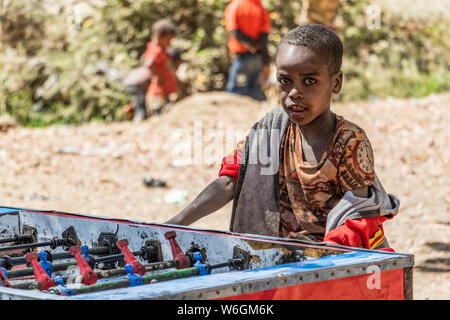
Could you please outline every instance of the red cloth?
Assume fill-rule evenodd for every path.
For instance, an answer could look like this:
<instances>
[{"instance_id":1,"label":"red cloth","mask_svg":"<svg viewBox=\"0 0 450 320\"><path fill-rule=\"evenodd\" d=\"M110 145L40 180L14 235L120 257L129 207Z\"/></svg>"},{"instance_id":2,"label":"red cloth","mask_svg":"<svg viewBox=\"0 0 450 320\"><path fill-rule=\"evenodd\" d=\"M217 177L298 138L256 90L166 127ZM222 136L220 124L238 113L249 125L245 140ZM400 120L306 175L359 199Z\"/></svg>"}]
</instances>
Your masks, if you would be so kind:
<instances>
[{"instance_id":1,"label":"red cloth","mask_svg":"<svg viewBox=\"0 0 450 320\"><path fill-rule=\"evenodd\" d=\"M223 158L221 165L221 167L218 175L220 176L225 175L233 177L235 180L235 182L237 182L242 156L244 150L245 142L247 140L243 140L238 143L238 144L235 150Z\"/></svg>"},{"instance_id":2,"label":"red cloth","mask_svg":"<svg viewBox=\"0 0 450 320\"><path fill-rule=\"evenodd\" d=\"M384 237L383 222L389 219L392 219L392 216L383 216L381 217L376 217L356 219L347 219L344 224L337 228L332 230L326 234L323 241L347 246L364 248L369 249L374 249L383 243ZM379 250L395 252L390 248L381 249Z\"/></svg>"},{"instance_id":3,"label":"red cloth","mask_svg":"<svg viewBox=\"0 0 450 320\"><path fill-rule=\"evenodd\" d=\"M233 295L217 299L220 300L405 300L404 279L404 269L402 268L380 271L381 287L376 289L367 285L372 281L374 273L369 273L353 276L342 277L335 279L317 281L279 287L272 289L262 290Z\"/></svg>"},{"instance_id":4,"label":"red cloth","mask_svg":"<svg viewBox=\"0 0 450 320\"><path fill-rule=\"evenodd\" d=\"M248 36L256 40L259 38L261 33L269 33L271 28L269 13L262 5L260 0L232 0L227 6L225 10L225 14L226 30L231 31L237 29ZM247 52L248 50L245 46L241 45L237 39L230 35L228 42L228 46L231 53L242 52Z\"/></svg>"},{"instance_id":5,"label":"red cloth","mask_svg":"<svg viewBox=\"0 0 450 320\"><path fill-rule=\"evenodd\" d=\"M150 42L147 45L147 49L144 54L143 58L150 61L154 71L151 81L147 91L150 95L157 96L167 96L171 94L176 92L176 78L174 70L171 66L171 62L170 57L164 48L157 44Z\"/></svg>"}]
</instances>

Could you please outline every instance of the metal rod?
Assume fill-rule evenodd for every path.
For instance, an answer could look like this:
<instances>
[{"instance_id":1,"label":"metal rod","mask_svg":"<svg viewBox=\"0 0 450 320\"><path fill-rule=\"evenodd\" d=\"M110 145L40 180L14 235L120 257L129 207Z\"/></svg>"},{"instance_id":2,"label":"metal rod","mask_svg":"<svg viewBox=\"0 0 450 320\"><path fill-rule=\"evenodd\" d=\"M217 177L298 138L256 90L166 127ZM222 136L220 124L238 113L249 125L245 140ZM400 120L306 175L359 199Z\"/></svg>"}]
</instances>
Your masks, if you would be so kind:
<instances>
[{"instance_id":1,"label":"metal rod","mask_svg":"<svg viewBox=\"0 0 450 320\"><path fill-rule=\"evenodd\" d=\"M59 247L57 246L69 245L69 241L66 239L55 239L48 241L44 242L40 242L24 244L10 246L4 247L0 247L0 252L7 251L17 250L22 249L30 249L39 247L50 246L53 248Z\"/></svg>"},{"instance_id":2,"label":"metal rod","mask_svg":"<svg viewBox=\"0 0 450 320\"><path fill-rule=\"evenodd\" d=\"M6 238L0 239L0 243L5 243L14 242L19 243L21 242L32 241L32 235L28 234L24 234L26 235L15 235L14 237L10 238Z\"/></svg>"},{"instance_id":3,"label":"metal rod","mask_svg":"<svg viewBox=\"0 0 450 320\"><path fill-rule=\"evenodd\" d=\"M142 276L143 284L148 284L155 280L160 281L164 281L187 277L199 274L199 268L195 267L179 270L173 271L156 275ZM73 293L74 295L90 293L105 290L128 287L130 286L130 279L124 279L113 282L108 282L96 284L79 288L80 289L73 289Z\"/></svg>"},{"instance_id":4,"label":"metal rod","mask_svg":"<svg viewBox=\"0 0 450 320\"><path fill-rule=\"evenodd\" d=\"M102 257L95 258L95 262L98 263L115 262L113 261L123 260L124 257L123 254L113 254L115 255L110 255ZM88 254L95 255L108 254L110 250L108 247L97 247L88 249ZM72 259L74 257L69 253L64 252L62 253L51 253L52 260ZM14 257L10 259L12 265L22 265L28 263L24 257ZM141 256L143 252L140 250L132 253L137 256Z\"/></svg>"},{"instance_id":5,"label":"metal rod","mask_svg":"<svg viewBox=\"0 0 450 320\"><path fill-rule=\"evenodd\" d=\"M89 248L88 253L92 255L98 255L107 254L111 251L108 247L104 246L100 247ZM51 253L52 259L55 260L71 259L74 257L68 252L61 252L59 253ZM22 257L11 257L9 260L12 266L27 264L26 258ZM1 266L5 267L4 265Z\"/></svg>"},{"instance_id":6,"label":"metal rod","mask_svg":"<svg viewBox=\"0 0 450 320\"><path fill-rule=\"evenodd\" d=\"M198 266L184 269L168 272L156 275L142 276L143 284L149 284L154 280L161 281L165 281L196 275L200 272ZM123 279L118 281L101 283L83 287L78 289L74 289L74 295L113 289L126 287L130 286L130 279ZM175 267L177 261L173 260L168 261L158 262L144 265L146 272L168 268ZM96 271L97 279L123 275L127 274L124 268L117 269ZM226 262L213 265L205 264L211 270L225 267L229 267L236 264L242 263L242 259L239 258L235 259L231 259ZM13 285L15 289L34 289L39 287L38 282L35 281ZM66 276L63 279L65 284L70 276ZM53 288L52 293L58 292Z\"/></svg>"},{"instance_id":7,"label":"metal rod","mask_svg":"<svg viewBox=\"0 0 450 320\"><path fill-rule=\"evenodd\" d=\"M95 263L103 263L112 262L125 259L123 254L113 254L115 255L111 255L95 258ZM144 251L142 250L138 250L131 253L135 256L141 257L144 253ZM91 253L91 251L88 252Z\"/></svg>"},{"instance_id":8,"label":"metal rod","mask_svg":"<svg viewBox=\"0 0 450 320\"><path fill-rule=\"evenodd\" d=\"M210 266L211 269L216 269L220 268L229 267L230 265L230 263L228 262L224 262L224 263L213 265Z\"/></svg>"},{"instance_id":9,"label":"metal rod","mask_svg":"<svg viewBox=\"0 0 450 320\"><path fill-rule=\"evenodd\" d=\"M238 266L243 268L243 263L244 263L242 258L233 258L235 259L230 259L226 262L213 265L210 265L209 269L217 269L226 267L235 268Z\"/></svg>"},{"instance_id":10,"label":"metal rod","mask_svg":"<svg viewBox=\"0 0 450 320\"><path fill-rule=\"evenodd\" d=\"M21 269L8 271L8 278L11 279L18 278L26 276L34 275L33 268L23 268L25 269ZM58 264L53 265L53 272L66 270L69 266L76 266L76 262L74 261L70 262Z\"/></svg>"},{"instance_id":11,"label":"metal rod","mask_svg":"<svg viewBox=\"0 0 450 320\"><path fill-rule=\"evenodd\" d=\"M103 247L97 247L89 248L88 250L88 254L95 255L99 255L106 254L110 253L110 248L105 246L101 246ZM69 259L74 257L68 252L63 252L61 253L52 253L52 259L55 260Z\"/></svg>"},{"instance_id":12,"label":"metal rod","mask_svg":"<svg viewBox=\"0 0 450 320\"><path fill-rule=\"evenodd\" d=\"M200 272L198 267L192 267L184 269L173 271L156 275L142 276L143 284L148 284L155 280L160 281L164 281L187 277L196 275ZM130 280L124 279L113 282L109 282L103 283L82 287L78 289L74 289L73 292L74 295L94 292L119 288L130 287ZM213 265L209 265L209 269L214 269L226 267L231 265L235 262L241 262L243 259L231 259L227 262Z\"/></svg>"},{"instance_id":13,"label":"metal rod","mask_svg":"<svg viewBox=\"0 0 450 320\"><path fill-rule=\"evenodd\" d=\"M113 254L115 255L111 255L102 257L95 258L95 263L103 263L119 261L124 259L124 255L122 254ZM132 253L136 255L142 252L140 252L140 251L138 252L137 252Z\"/></svg>"},{"instance_id":14,"label":"metal rod","mask_svg":"<svg viewBox=\"0 0 450 320\"><path fill-rule=\"evenodd\" d=\"M174 259L169 261L165 261L148 264L143 266L147 272L175 267L175 263ZM108 278L118 276L126 275L127 273L124 268L120 268L116 269L96 271L97 279ZM20 283L14 285L14 288L21 289L34 289L40 287L36 281L31 281L29 282ZM67 285L67 280L72 276L64 276L63 279ZM73 264L76 265L76 263ZM32 267L31 270L32 272ZM22 270L17 270L20 271Z\"/></svg>"},{"instance_id":15,"label":"metal rod","mask_svg":"<svg viewBox=\"0 0 450 320\"><path fill-rule=\"evenodd\" d=\"M33 268L23 268L25 269L14 270L8 271L8 275L9 279L22 277L32 275L34 275ZM123 254L117 254L96 258L94 260L95 264L100 263L120 261L124 259ZM54 264L53 267L54 272L66 270L70 266L75 266L77 265L75 261L63 263L58 264ZM148 271L162 269L173 267L172 266L159 268L156 266L163 265L167 265L168 262L174 265L174 261L168 261L166 262L158 262L146 265L150 268L154 268ZM141 250L133 252L136 257L142 254ZM69 254L69 258L73 258L73 256ZM54 255L51 256L54 258Z\"/></svg>"},{"instance_id":16,"label":"metal rod","mask_svg":"<svg viewBox=\"0 0 450 320\"><path fill-rule=\"evenodd\" d=\"M175 267L175 263L174 259L169 261L165 261L153 263L145 265L144 266L146 272L147 272L166 269L170 268ZM108 278L116 276L126 275L127 273L124 268L118 268L116 269L106 270L96 271L97 278L99 279L104 278ZM69 277L70 276L64 276L63 279L65 283Z\"/></svg>"}]
</instances>

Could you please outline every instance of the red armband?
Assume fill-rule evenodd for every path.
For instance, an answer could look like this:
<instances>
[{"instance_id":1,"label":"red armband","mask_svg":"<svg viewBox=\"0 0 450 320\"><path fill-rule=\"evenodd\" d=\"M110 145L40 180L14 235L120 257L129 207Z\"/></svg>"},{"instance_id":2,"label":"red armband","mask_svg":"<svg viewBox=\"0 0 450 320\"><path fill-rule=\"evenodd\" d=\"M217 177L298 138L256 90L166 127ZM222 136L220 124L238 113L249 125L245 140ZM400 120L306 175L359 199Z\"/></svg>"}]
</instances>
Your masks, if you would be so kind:
<instances>
[{"instance_id":1,"label":"red armband","mask_svg":"<svg viewBox=\"0 0 450 320\"><path fill-rule=\"evenodd\" d=\"M225 175L233 177L236 183L238 178L239 173L243 150L245 145L245 140L241 140L238 144L235 150L228 155L224 157L221 164L221 168L218 175L220 176Z\"/></svg>"},{"instance_id":2,"label":"red armband","mask_svg":"<svg viewBox=\"0 0 450 320\"><path fill-rule=\"evenodd\" d=\"M235 164L231 164L227 163L227 158L231 156L226 156L228 157L224 157L222 161L221 168L218 175L219 177L225 175L233 177L235 180L236 183L238 178L240 168L240 164L236 163Z\"/></svg>"}]
</instances>

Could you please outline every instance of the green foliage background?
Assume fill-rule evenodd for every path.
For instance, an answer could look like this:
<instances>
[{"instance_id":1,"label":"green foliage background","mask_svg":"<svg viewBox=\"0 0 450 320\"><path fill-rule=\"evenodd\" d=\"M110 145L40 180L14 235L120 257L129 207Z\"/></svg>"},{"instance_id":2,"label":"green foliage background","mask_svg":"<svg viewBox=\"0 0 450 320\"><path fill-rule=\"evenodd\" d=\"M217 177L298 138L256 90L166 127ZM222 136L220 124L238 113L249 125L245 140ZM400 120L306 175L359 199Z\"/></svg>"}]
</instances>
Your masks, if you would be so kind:
<instances>
[{"instance_id":1,"label":"green foliage background","mask_svg":"<svg viewBox=\"0 0 450 320\"><path fill-rule=\"evenodd\" d=\"M173 45L186 50L183 58L189 62L188 72L194 92L199 91L223 90L231 61L227 49L227 35L224 23L224 10L228 1L212 0L108 0L105 5L76 21L68 8L63 7L55 14L49 13L44 0L1 0L0 5L1 48L0 53L0 113L10 114L23 124L29 126L43 126L56 123L65 124L79 124L91 120L114 121L124 119L120 108L131 99L121 84L120 78L137 63L151 37L151 27L155 21L164 17L171 18L177 25L177 37ZM339 100L347 101L392 97L418 97L450 89L449 72L450 23L448 18L436 17L431 21L406 21L392 13L382 11L380 29L368 30L366 11L368 0L346 0L341 3L336 23L337 29L344 43L345 53L343 69L344 73L344 88ZM283 0L265 0L264 4L270 13L273 29L270 36L270 52L274 54L277 43L286 32L295 26L295 18L300 13L301 1Z\"/></svg>"}]
</instances>

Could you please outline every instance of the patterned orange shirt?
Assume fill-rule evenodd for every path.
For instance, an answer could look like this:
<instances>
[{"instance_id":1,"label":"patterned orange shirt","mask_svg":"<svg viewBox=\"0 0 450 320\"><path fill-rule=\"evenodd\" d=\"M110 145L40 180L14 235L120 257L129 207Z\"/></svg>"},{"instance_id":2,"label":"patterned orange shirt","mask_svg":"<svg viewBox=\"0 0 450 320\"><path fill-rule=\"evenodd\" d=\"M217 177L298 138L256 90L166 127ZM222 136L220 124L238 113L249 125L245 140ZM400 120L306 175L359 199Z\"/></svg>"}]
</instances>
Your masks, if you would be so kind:
<instances>
[{"instance_id":1,"label":"patterned orange shirt","mask_svg":"<svg viewBox=\"0 0 450 320\"><path fill-rule=\"evenodd\" d=\"M348 190L353 190L372 185L375 177L374 166L374 157L370 142L362 129L341 116L337 116L337 121L334 135L332 140L321 160L317 165L312 166L303 160L300 129L290 121L283 136L280 148L280 166L279 170L281 215L280 224L280 237L288 237L291 231L296 232L305 231L305 234L314 236L316 241L320 241L324 235L327 215ZM229 155L224 157L219 175L228 175L234 177L237 181L244 144L242 140L236 150Z\"/></svg>"},{"instance_id":2,"label":"patterned orange shirt","mask_svg":"<svg viewBox=\"0 0 450 320\"><path fill-rule=\"evenodd\" d=\"M147 91L150 95L157 96L167 96L171 94L176 92L176 76L172 66L170 58L166 50L159 45L152 42L147 43L147 49L145 53L143 58L152 61L155 73L152 76L150 84L148 87Z\"/></svg>"},{"instance_id":3,"label":"patterned orange shirt","mask_svg":"<svg viewBox=\"0 0 450 320\"><path fill-rule=\"evenodd\" d=\"M303 159L301 141L301 133L297 125L290 121L282 140L280 150L280 202L282 210L281 217L280 236L287 237L291 231L297 232L303 231L307 234L323 238L328 214L342 197L346 191L367 187L372 185L375 177L373 152L369 141L363 130L356 125L337 115L337 123L332 142L328 147L321 160L317 165L310 165Z\"/></svg>"}]
</instances>

